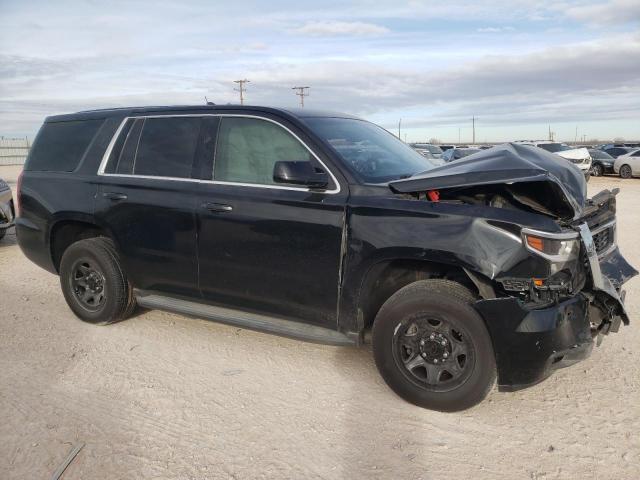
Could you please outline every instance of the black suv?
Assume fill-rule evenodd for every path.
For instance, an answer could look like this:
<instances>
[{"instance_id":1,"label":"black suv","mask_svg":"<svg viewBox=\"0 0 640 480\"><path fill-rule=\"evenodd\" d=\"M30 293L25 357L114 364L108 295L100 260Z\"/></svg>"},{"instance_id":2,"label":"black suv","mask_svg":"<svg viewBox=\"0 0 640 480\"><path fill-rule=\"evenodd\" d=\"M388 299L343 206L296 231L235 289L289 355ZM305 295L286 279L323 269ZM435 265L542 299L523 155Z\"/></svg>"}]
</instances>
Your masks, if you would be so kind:
<instances>
[{"instance_id":1,"label":"black suv","mask_svg":"<svg viewBox=\"0 0 640 480\"><path fill-rule=\"evenodd\" d=\"M637 272L622 258L616 245L615 192L605 191L587 200L585 179L575 166L539 148L508 144L438 167L377 125L345 115L257 107L209 106L134 108L84 112L47 118L35 141L19 183L17 233L21 249L34 262L59 276L63 293L72 311L84 321L103 325L126 318L137 305L195 316L297 338L340 345L361 345L370 328L376 364L388 385L404 399L424 407L446 411L466 409L484 399L496 380L502 390L519 389L543 380L555 369L588 357L595 337L617 331L621 322L628 323L621 285Z\"/></svg>"}]
</instances>

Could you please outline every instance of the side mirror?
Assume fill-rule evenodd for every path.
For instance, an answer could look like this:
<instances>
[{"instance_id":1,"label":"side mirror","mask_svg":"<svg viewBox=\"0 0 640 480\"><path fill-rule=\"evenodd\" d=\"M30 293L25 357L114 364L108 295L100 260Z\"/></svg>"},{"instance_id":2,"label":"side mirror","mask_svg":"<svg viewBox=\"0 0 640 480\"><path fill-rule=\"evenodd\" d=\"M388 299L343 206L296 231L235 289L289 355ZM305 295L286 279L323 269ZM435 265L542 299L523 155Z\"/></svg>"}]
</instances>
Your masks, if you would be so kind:
<instances>
[{"instance_id":1,"label":"side mirror","mask_svg":"<svg viewBox=\"0 0 640 480\"><path fill-rule=\"evenodd\" d=\"M305 186L310 188L321 189L326 188L329 184L329 177L327 173L320 169L313 166L312 162L306 161L279 161L274 164L273 180L278 183L291 184Z\"/></svg>"}]
</instances>

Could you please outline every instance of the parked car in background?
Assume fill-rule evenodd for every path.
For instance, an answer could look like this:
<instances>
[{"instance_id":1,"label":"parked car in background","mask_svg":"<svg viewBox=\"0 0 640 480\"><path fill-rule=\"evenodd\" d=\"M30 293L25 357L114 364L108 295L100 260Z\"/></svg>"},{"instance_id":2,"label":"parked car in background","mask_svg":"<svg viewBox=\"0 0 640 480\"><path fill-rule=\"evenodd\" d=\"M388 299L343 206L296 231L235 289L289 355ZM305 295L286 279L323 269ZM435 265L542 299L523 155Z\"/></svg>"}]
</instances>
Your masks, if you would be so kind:
<instances>
[{"instance_id":1,"label":"parked car in background","mask_svg":"<svg viewBox=\"0 0 640 480\"><path fill-rule=\"evenodd\" d=\"M614 158L617 158L618 156L626 154L633 150L634 149L630 147L620 146L604 146L601 150L607 153Z\"/></svg>"},{"instance_id":2,"label":"parked car in background","mask_svg":"<svg viewBox=\"0 0 640 480\"><path fill-rule=\"evenodd\" d=\"M439 146L431 144L419 143L411 143L410 146L427 158L442 158L443 150Z\"/></svg>"},{"instance_id":3,"label":"parked car in background","mask_svg":"<svg viewBox=\"0 0 640 480\"><path fill-rule=\"evenodd\" d=\"M591 175L596 176L601 176L605 174L613 173L613 167L615 159L610 155L606 152L598 149L589 149L589 153L592 158Z\"/></svg>"},{"instance_id":4,"label":"parked car in background","mask_svg":"<svg viewBox=\"0 0 640 480\"><path fill-rule=\"evenodd\" d=\"M478 152L483 151L477 148L472 148L454 147L454 148L446 150L443 155L442 158L445 162L449 162L460 159Z\"/></svg>"},{"instance_id":5,"label":"parked car in background","mask_svg":"<svg viewBox=\"0 0 640 480\"><path fill-rule=\"evenodd\" d=\"M15 212L11 188L3 179L0 179L0 240L6 235L7 230L14 225Z\"/></svg>"},{"instance_id":6,"label":"parked car in background","mask_svg":"<svg viewBox=\"0 0 640 480\"><path fill-rule=\"evenodd\" d=\"M543 150L511 143L438 167L383 128L348 115L243 106L128 107L48 117L35 139L19 183L17 230L18 245L29 259L59 277L61 290L71 310L84 322L103 325L127 318L139 305L302 339L340 345L361 345L370 330L375 363L387 384L404 399L422 407L448 411L466 409L482 401L497 381L501 390L514 390L538 383L558 369L590 356L595 338L629 323L622 286L638 272L624 260L616 245L616 191L604 191L589 200L584 179L578 170Z\"/></svg>"},{"instance_id":7,"label":"parked car in background","mask_svg":"<svg viewBox=\"0 0 640 480\"><path fill-rule=\"evenodd\" d=\"M439 145L439 146L444 153L445 151L456 147L455 145Z\"/></svg>"},{"instance_id":8,"label":"parked car in background","mask_svg":"<svg viewBox=\"0 0 640 480\"><path fill-rule=\"evenodd\" d=\"M548 141L542 141L523 141L517 142L538 147L555 154L568 160L581 170L587 181L589 180L592 160L587 148L575 148L563 143Z\"/></svg>"},{"instance_id":9,"label":"parked car in background","mask_svg":"<svg viewBox=\"0 0 640 480\"><path fill-rule=\"evenodd\" d=\"M615 160L613 169L615 173L619 174L623 178L630 178L634 176L640 176L640 149L632 149L631 151L623 155L618 156Z\"/></svg>"}]
</instances>

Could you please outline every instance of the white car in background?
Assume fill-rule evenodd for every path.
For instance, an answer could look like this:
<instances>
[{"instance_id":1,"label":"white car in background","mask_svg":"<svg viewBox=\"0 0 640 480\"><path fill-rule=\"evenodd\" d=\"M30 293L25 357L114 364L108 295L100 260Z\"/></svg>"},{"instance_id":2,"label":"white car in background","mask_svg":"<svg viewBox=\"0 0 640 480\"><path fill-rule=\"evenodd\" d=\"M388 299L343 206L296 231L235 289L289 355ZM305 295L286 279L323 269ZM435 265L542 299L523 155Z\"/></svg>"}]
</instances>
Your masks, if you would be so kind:
<instances>
[{"instance_id":1,"label":"white car in background","mask_svg":"<svg viewBox=\"0 0 640 480\"><path fill-rule=\"evenodd\" d=\"M574 148L561 142L543 141L519 141L518 143L536 146L550 152L560 156L570 161L583 172L586 180L589 181L592 159L587 148Z\"/></svg>"},{"instance_id":2,"label":"white car in background","mask_svg":"<svg viewBox=\"0 0 640 480\"><path fill-rule=\"evenodd\" d=\"M640 176L640 149L635 149L623 155L618 156L615 160L613 167L614 173L619 174L623 178L630 178L634 176Z\"/></svg>"}]
</instances>

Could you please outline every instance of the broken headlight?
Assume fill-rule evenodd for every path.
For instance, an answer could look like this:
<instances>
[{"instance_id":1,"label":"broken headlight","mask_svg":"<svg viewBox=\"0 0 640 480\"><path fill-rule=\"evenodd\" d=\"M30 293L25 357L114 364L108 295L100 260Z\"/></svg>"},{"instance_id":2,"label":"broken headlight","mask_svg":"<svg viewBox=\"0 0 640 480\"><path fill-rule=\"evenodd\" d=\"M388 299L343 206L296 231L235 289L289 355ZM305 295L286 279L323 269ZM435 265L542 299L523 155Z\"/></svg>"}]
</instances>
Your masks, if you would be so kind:
<instances>
[{"instance_id":1,"label":"broken headlight","mask_svg":"<svg viewBox=\"0 0 640 480\"><path fill-rule=\"evenodd\" d=\"M580 245L577 232L573 232L553 233L528 229L523 229L522 232L524 244L528 250L553 262L566 262L577 258L580 251Z\"/></svg>"}]
</instances>

